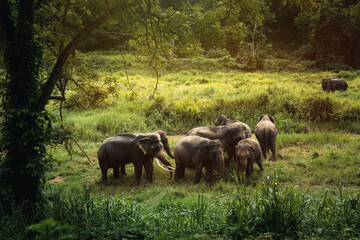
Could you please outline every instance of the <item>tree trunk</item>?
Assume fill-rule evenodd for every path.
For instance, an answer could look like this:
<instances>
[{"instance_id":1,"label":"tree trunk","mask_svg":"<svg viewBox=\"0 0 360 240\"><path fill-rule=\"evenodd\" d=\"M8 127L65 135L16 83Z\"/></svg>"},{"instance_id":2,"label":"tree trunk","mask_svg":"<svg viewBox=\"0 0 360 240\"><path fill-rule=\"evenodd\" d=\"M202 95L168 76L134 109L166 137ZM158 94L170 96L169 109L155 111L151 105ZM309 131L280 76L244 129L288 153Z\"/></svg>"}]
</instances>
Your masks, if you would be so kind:
<instances>
[{"instance_id":1,"label":"tree trunk","mask_svg":"<svg viewBox=\"0 0 360 240\"><path fill-rule=\"evenodd\" d=\"M35 110L35 106L39 95L40 88L38 78L41 54L37 45L33 40L33 8L34 0L20 0L18 4L18 18L16 24L16 28L10 17L9 5L5 1L1 1L0 5L8 10L2 10L3 16L9 26L5 33L5 55L4 57L7 74L6 85L2 105L3 110L2 137L2 143L6 154L0 174L0 184L3 191L0 193L1 199L8 203L13 199L17 203L27 200L34 202L38 201L41 194L39 186L44 175L44 164L41 163L45 153L42 125L38 124L41 113Z\"/></svg>"}]
</instances>

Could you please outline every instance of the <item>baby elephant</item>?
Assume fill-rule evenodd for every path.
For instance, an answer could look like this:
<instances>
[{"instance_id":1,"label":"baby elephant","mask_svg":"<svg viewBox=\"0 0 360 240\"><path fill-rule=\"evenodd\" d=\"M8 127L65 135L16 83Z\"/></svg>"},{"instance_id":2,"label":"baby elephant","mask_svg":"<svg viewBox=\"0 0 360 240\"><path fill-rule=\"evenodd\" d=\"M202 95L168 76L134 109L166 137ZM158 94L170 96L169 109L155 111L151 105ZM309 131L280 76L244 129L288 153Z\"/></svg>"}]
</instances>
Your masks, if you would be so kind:
<instances>
[{"instance_id":1,"label":"baby elephant","mask_svg":"<svg viewBox=\"0 0 360 240\"><path fill-rule=\"evenodd\" d=\"M274 118L269 114L263 114L259 117L259 121L255 129L255 135L259 142L261 147L262 153L265 159L267 158L267 154L270 148L275 162L276 158L276 144L277 130L274 122Z\"/></svg>"},{"instance_id":2,"label":"baby elephant","mask_svg":"<svg viewBox=\"0 0 360 240\"><path fill-rule=\"evenodd\" d=\"M252 174L253 170L253 164L256 162L262 172L264 169L262 165L261 154L261 148L258 142L255 140L251 138L247 138L247 139L242 140L237 144L235 152L236 152L236 156L237 174L239 182L241 182L241 174L246 173L246 177L248 177Z\"/></svg>"},{"instance_id":3,"label":"baby elephant","mask_svg":"<svg viewBox=\"0 0 360 240\"><path fill-rule=\"evenodd\" d=\"M219 173L221 178L225 177L224 176L224 168L225 166L223 154L223 146L221 140L212 140L198 136L187 136L179 140L176 144L174 148L174 154L176 166L175 173L175 180L183 178L185 171L185 167L195 169L195 178L194 183L198 183L200 181L202 172L202 168L205 167L206 171L206 182L210 183L212 179L214 164L218 164Z\"/></svg>"}]
</instances>

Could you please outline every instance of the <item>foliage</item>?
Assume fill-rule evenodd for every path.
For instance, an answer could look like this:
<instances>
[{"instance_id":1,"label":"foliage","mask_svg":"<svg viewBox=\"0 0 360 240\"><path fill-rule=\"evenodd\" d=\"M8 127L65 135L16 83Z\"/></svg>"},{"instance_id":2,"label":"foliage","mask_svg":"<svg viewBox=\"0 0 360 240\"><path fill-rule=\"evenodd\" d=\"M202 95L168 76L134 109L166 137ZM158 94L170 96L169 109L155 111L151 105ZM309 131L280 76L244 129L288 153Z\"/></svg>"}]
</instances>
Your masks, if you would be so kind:
<instances>
[{"instance_id":1,"label":"foliage","mask_svg":"<svg viewBox=\"0 0 360 240\"><path fill-rule=\"evenodd\" d=\"M50 237L57 239L110 239L129 238L164 239L187 238L247 238L270 237L278 239L289 238L318 238L329 239L346 237L347 238L359 238L360 216L360 196L358 192L344 197L341 185L336 192L326 191L322 194L315 196L303 192L292 186L285 188L281 187L276 176L258 183L255 189L250 191L245 187L237 187L230 193L211 199L201 194L194 198L177 199L175 203L170 200L150 202L140 204L122 198L121 195L110 197L91 195L92 187L86 187L81 191L67 198L62 196L61 191L51 188L46 191L47 203L41 206L34 205L31 210L40 213L42 220L35 224L30 225L32 219L20 214L22 209L18 208L13 215L7 216L2 215L0 237L6 239L24 239L31 236L35 239L46 239Z\"/></svg>"},{"instance_id":2,"label":"foliage","mask_svg":"<svg viewBox=\"0 0 360 240\"><path fill-rule=\"evenodd\" d=\"M319 5L315 10L302 12L295 18L295 23L302 33L304 42L303 46L299 51L300 54L312 60L316 60L317 66L327 69L342 70L342 69L359 68L359 53L360 46L357 40L359 38L360 30L359 22L360 16L357 10L360 6L358 2L354 1L337 1L325 2Z\"/></svg>"}]
</instances>

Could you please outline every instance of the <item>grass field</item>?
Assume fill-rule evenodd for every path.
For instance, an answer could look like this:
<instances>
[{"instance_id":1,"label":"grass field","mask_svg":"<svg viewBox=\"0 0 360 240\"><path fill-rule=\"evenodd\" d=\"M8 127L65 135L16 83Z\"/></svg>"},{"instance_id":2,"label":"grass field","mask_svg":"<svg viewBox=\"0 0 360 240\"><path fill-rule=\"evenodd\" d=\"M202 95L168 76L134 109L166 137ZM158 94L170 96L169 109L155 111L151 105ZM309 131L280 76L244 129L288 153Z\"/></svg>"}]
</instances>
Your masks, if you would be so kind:
<instances>
[{"instance_id":1,"label":"grass field","mask_svg":"<svg viewBox=\"0 0 360 240\"><path fill-rule=\"evenodd\" d=\"M73 141L69 141L73 154L69 155L63 146L54 147L51 152L57 162L47 174L48 180L57 179L65 188L78 187L84 184L94 184L96 190L107 195L121 192L131 198L138 189L160 186L176 187L180 184L191 185L193 174L191 170L186 171L187 179L179 183L167 179L167 174L155 166L154 184L149 186L143 178L141 186L134 186L132 182L134 178L131 164L127 166L128 175L119 180L111 180L106 184L100 182L100 172L96 156L97 149L103 139L122 132L151 132L161 128L167 132L172 149L178 139L190 129L198 126L211 125L218 115L224 114L247 123L254 130L258 116L262 113L271 113L274 117L279 133L277 143L278 161L274 162L265 161L265 170L262 174L256 171L249 181L249 187L255 186L257 182L277 174L281 183L288 185L293 184L306 190L336 188L342 183L344 188L356 190L360 184L359 156L360 152L359 134L360 104L360 72L341 72L337 73L325 72L261 72L247 73L220 67L223 60L206 58L191 60L181 59L176 63L166 63L159 68L160 76L154 101L151 97L156 83L155 71L146 65L146 61L143 57L137 58L129 54L125 55L127 77L125 73L122 57L117 54L92 53L83 56L87 61L88 66L97 76L92 84L102 86L107 95L101 103L102 107L95 106L84 109L64 109L64 126L80 144L91 160L91 165L84 154ZM321 90L321 78L336 75L348 79L350 87L347 92L326 93ZM222 183L222 189L230 188L235 184L234 165L226 171L226 180ZM68 98L72 101L72 94L81 102L81 97L86 98L73 90ZM201 187L211 195L212 187ZM113 79L110 84L108 79Z\"/></svg>"},{"instance_id":2,"label":"grass field","mask_svg":"<svg viewBox=\"0 0 360 240\"><path fill-rule=\"evenodd\" d=\"M65 141L62 145L49 145L48 149L53 158L51 168L46 172L47 186L45 194L51 204L38 207L46 219L28 228L27 223L35 220L22 219L20 213L0 223L4 229L0 237L27 238L20 231L27 229L46 239L50 236L57 240L66 235L69 239L126 239L255 239L259 238L282 239L360 239L360 134L360 71L323 72L317 71L243 72L232 69L229 58L217 59L198 58L192 59L181 59L158 66L159 80L156 92L152 98L157 81L155 71L146 65L146 58L125 54L127 76L121 54L103 52L80 55L87 61L82 63L86 73L76 73L76 79L90 82L96 97L89 97L71 85L63 108L63 120L65 131L61 130L56 103L49 104L49 111L54 115L53 126ZM264 160L264 171L260 173L257 164L246 185L237 183L234 162L225 171L225 179L220 182L217 175L214 183L208 186L202 178L199 184L193 185L194 171L186 169L185 174L186 178L180 181L168 180L169 175L154 164L154 176L152 184L146 182L144 172L140 185L135 184L134 169L131 164L126 166L127 175L113 180L112 170L108 170L109 180L105 183L101 181L101 174L96 155L98 147L104 139L122 132L152 132L158 129L166 130L171 148L190 129L199 126L212 125L218 115L224 114L247 123L252 129L256 127L258 116L263 113L273 114L279 134L277 138L277 161ZM330 76L345 77L350 87L346 92L324 93L321 88L321 79ZM15 227L6 223L16 221ZM175 167L174 159L168 158Z\"/></svg>"}]
</instances>

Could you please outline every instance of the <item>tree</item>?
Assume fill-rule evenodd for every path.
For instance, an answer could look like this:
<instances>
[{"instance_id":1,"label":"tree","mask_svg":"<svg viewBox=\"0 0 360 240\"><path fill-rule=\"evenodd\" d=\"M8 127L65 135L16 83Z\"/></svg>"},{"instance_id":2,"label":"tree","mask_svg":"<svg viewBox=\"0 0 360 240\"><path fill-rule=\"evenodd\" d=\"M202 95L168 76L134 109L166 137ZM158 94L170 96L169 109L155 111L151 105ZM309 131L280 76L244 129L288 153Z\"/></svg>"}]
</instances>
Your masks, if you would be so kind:
<instances>
[{"instance_id":1,"label":"tree","mask_svg":"<svg viewBox=\"0 0 360 240\"><path fill-rule=\"evenodd\" d=\"M174 51L190 51L194 53L199 52L198 41L192 37L188 26L190 19L186 14L192 11L188 4L176 3L176 9L169 7L161 7L158 1L144 0L110 1L80 0L61 0L57 1L29 0L0 0L0 37L3 43L6 72L5 88L2 94L2 103L1 143L4 156L0 163L0 198L3 204L10 203L13 199L17 204L27 200L34 202L40 201L46 165L45 157L46 153L45 145L48 140L48 119L45 107L52 95L56 86L61 85L61 81L64 77L64 70L65 64L80 42L84 39L93 31L110 19L119 25L119 29L131 39L130 44L134 47L149 55L149 65L155 69L162 57L172 58ZM45 61L42 57L50 51L54 56L55 61L50 64L51 68L48 75L44 77L41 67ZM92 9L91 14L83 15L76 9L82 9L86 12ZM73 4L83 4L80 8L71 8ZM68 17L74 20L68 22ZM61 96L56 98L63 100Z\"/></svg>"},{"instance_id":2,"label":"tree","mask_svg":"<svg viewBox=\"0 0 360 240\"><path fill-rule=\"evenodd\" d=\"M41 1L29 0L10 1L0 0L0 36L3 42L6 73L5 89L2 94L2 149L5 155L1 162L0 177L0 198L3 204L9 204L13 199L17 204L27 200L34 203L41 199L41 188L44 178L46 164L44 160L46 151L45 146L47 138L47 116L44 110L56 83L61 79L63 67L70 55L79 43L83 39L92 31L105 22L116 12L120 9L126 9L132 2L122 1L110 8L109 2L105 0L103 4L104 11L99 17L82 28L61 50L53 67L50 75L44 83L39 82L39 74L43 50L34 38L34 17L35 7L40 7L45 3Z\"/></svg>"}]
</instances>

